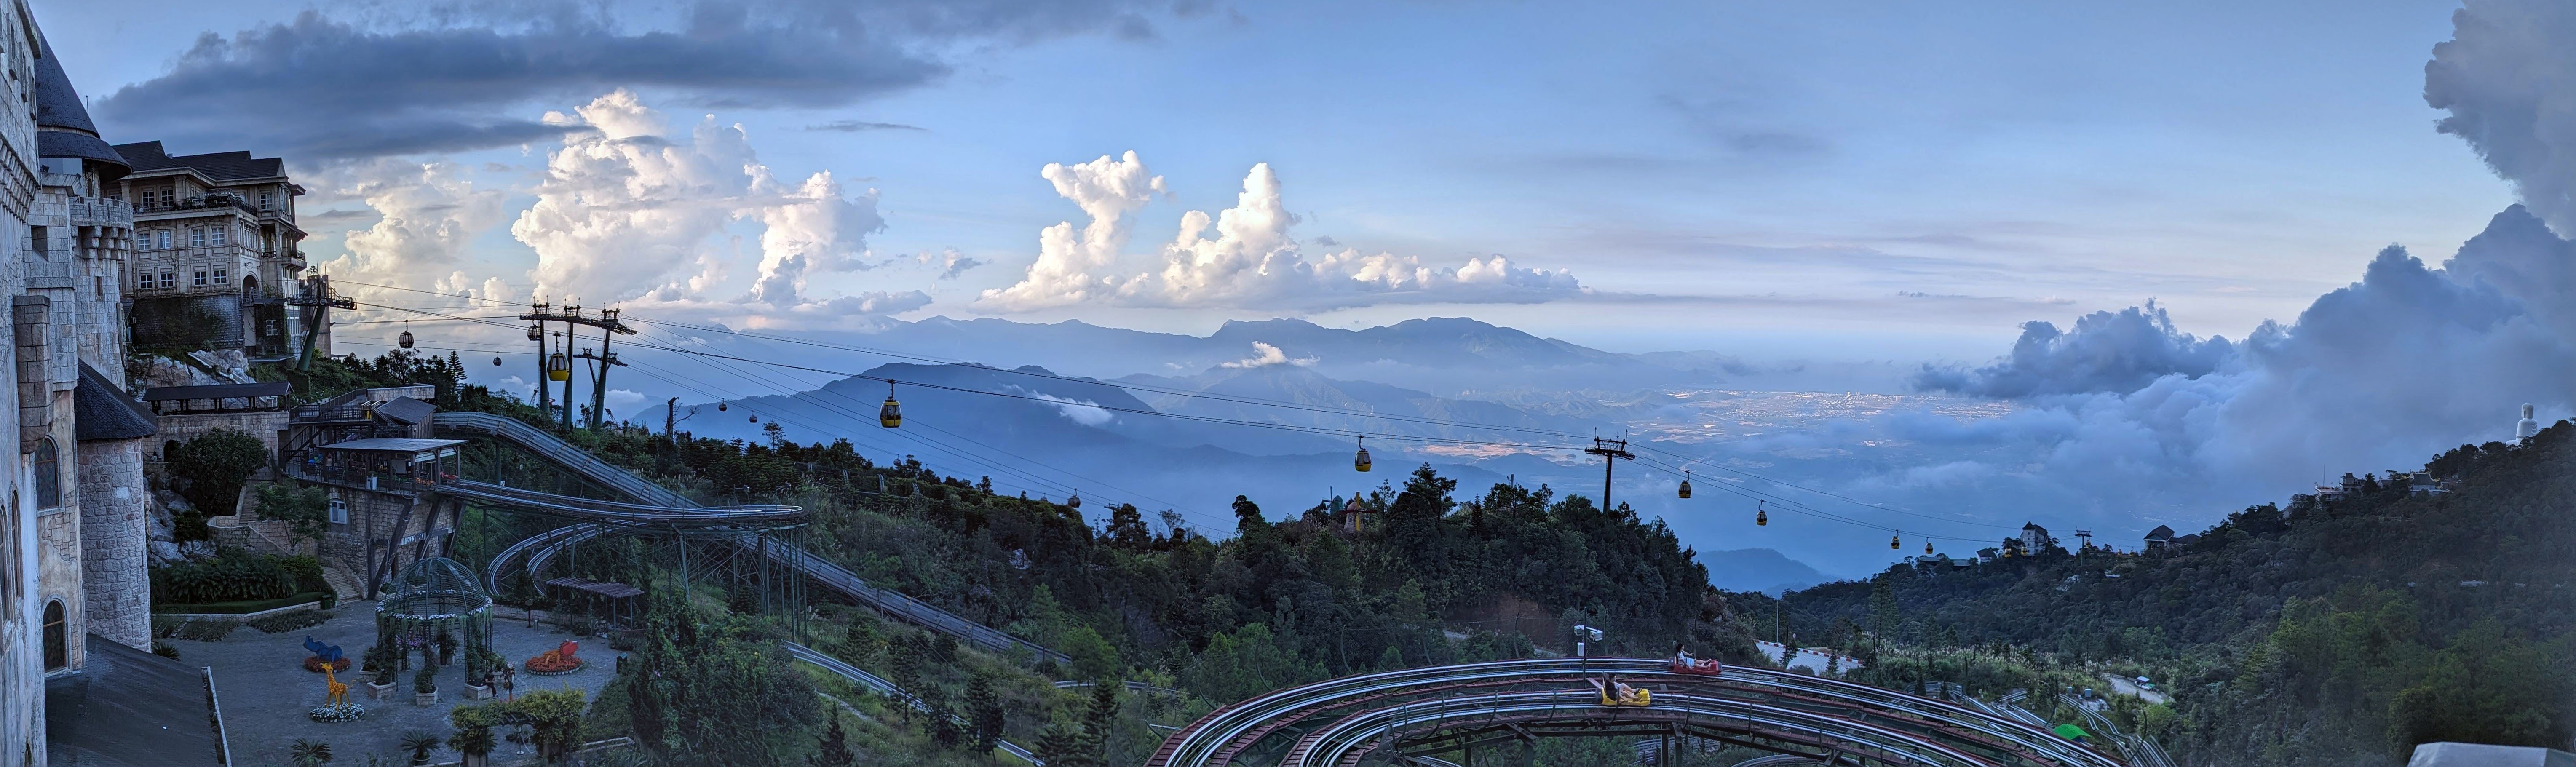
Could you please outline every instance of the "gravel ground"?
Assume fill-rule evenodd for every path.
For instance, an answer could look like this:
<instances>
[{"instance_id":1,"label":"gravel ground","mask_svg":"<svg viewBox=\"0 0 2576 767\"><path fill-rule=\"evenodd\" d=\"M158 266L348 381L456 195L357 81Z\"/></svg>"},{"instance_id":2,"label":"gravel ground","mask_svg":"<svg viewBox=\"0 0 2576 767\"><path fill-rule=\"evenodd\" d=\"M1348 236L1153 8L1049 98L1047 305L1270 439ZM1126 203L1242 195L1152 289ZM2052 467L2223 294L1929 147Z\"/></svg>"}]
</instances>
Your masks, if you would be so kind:
<instances>
[{"instance_id":1,"label":"gravel ground","mask_svg":"<svg viewBox=\"0 0 2576 767\"><path fill-rule=\"evenodd\" d=\"M397 747L403 733L423 730L443 739L452 733L445 715L463 699L462 663L443 668L438 676L439 702L431 706L414 706L409 673L400 676L391 700L368 699L367 676L354 668L339 678L350 686L349 699L368 708L364 718L356 722L324 723L311 721L306 712L326 699L324 676L302 670L305 636L341 647L355 662L374 641L373 601L344 602L326 624L273 636L245 626L215 643L164 639L178 649L185 665L212 667L232 753L239 766L254 767L288 764L289 749L296 740L308 739L331 744L336 764L361 764L368 753L407 760ZM517 692L574 688L591 697L613 677L616 653L598 638L584 640L579 654L589 664L572 674L540 678L521 671L516 677ZM575 637L555 627L495 619L494 647L514 665ZM504 742L494 754L496 762L514 756L515 745ZM452 750L435 753L434 762L457 759Z\"/></svg>"}]
</instances>

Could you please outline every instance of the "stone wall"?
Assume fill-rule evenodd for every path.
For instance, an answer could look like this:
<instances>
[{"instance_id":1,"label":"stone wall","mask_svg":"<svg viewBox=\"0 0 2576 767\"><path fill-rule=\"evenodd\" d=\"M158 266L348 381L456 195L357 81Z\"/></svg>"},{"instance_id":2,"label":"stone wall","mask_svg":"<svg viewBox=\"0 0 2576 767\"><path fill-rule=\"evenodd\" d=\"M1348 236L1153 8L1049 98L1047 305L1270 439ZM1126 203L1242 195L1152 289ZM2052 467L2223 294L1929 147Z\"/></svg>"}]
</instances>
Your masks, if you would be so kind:
<instances>
[{"instance_id":1,"label":"stone wall","mask_svg":"<svg viewBox=\"0 0 2576 767\"><path fill-rule=\"evenodd\" d=\"M144 485L142 454L146 439L84 441L79 446L78 496L80 509L83 576L88 631L147 652L150 648L149 585L147 567L148 505L152 500Z\"/></svg>"},{"instance_id":2,"label":"stone wall","mask_svg":"<svg viewBox=\"0 0 2576 767\"><path fill-rule=\"evenodd\" d=\"M289 415L285 410L219 413L179 414L160 415L157 420L158 433L153 439L158 440L145 451L147 459L158 462L165 459L164 448L169 442L183 442L217 429L228 428L246 432L260 439L272 462L277 459L280 431L287 427ZM217 515L231 512L227 510L205 510L206 514Z\"/></svg>"},{"instance_id":3,"label":"stone wall","mask_svg":"<svg viewBox=\"0 0 2576 767\"><path fill-rule=\"evenodd\" d=\"M133 346L138 350L173 349L240 348L245 337L245 313L241 296L234 292L219 292L200 295L136 297L131 312Z\"/></svg>"}]
</instances>

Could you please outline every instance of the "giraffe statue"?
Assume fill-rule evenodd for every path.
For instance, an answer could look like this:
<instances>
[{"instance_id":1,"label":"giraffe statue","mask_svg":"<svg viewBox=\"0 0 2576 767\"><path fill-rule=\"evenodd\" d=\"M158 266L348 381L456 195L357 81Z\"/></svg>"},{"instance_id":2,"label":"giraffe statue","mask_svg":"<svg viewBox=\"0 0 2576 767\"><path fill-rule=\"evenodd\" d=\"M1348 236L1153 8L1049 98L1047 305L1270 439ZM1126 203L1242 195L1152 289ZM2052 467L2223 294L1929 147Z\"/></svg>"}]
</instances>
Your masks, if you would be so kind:
<instances>
[{"instance_id":1,"label":"giraffe statue","mask_svg":"<svg viewBox=\"0 0 2576 767\"><path fill-rule=\"evenodd\" d=\"M330 664L325 664L323 668L326 675L327 691L326 705L339 705L347 703L348 686L344 683L338 682Z\"/></svg>"}]
</instances>

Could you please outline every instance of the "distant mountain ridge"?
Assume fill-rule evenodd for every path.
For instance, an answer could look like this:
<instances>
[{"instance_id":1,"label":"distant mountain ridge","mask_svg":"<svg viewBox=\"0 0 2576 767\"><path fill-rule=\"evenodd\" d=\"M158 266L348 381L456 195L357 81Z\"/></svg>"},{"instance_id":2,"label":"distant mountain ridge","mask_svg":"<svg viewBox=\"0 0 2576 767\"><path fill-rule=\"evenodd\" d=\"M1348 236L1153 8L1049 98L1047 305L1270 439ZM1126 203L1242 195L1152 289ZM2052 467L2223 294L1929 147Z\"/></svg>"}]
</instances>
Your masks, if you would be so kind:
<instances>
[{"instance_id":1,"label":"distant mountain ridge","mask_svg":"<svg viewBox=\"0 0 2576 767\"><path fill-rule=\"evenodd\" d=\"M1736 591L1755 591L1776 594L1784 590L1803 589L1832 579L1811 566L1769 548L1747 548L1699 553L1698 559L1708 570L1711 584L1720 589Z\"/></svg>"}]
</instances>

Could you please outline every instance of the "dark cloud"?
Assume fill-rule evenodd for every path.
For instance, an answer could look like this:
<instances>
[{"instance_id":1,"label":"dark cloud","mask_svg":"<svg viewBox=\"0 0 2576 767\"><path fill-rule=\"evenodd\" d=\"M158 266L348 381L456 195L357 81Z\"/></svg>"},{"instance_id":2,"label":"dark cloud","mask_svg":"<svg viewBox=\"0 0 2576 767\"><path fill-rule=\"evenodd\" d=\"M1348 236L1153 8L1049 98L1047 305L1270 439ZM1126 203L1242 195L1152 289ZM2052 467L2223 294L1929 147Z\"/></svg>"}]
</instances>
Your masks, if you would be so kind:
<instances>
[{"instance_id":1,"label":"dark cloud","mask_svg":"<svg viewBox=\"0 0 2576 767\"><path fill-rule=\"evenodd\" d=\"M2130 307L2119 312L2097 311L2079 318L2070 333L2044 321L2026 322L2010 354L1991 365L1973 370L1954 367L1926 366L1913 381L1919 390L1955 392L1998 398L2019 398L2044 395L2134 391L2159 378L2179 374L2193 379L2214 372L2234 355L2234 346L2221 336L2203 340L2176 330L2165 310L2151 301L2142 307Z\"/></svg>"},{"instance_id":2,"label":"dark cloud","mask_svg":"<svg viewBox=\"0 0 2576 767\"><path fill-rule=\"evenodd\" d=\"M2497 174L2515 185L2523 202L2560 232L2576 231L2576 154L2567 150L2576 140L2576 109L2571 109L2570 96L2576 89L2576 5L2557 0L2469 0L2453 13L2454 38L2436 45L2425 69L2424 97L2429 106L2450 112L2436 124L2439 131L2463 138Z\"/></svg>"},{"instance_id":3,"label":"dark cloud","mask_svg":"<svg viewBox=\"0 0 2576 767\"><path fill-rule=\"evenodd\" d=\"M863 121L855 120L843 120L807 126L806 131L863 132L888 130L907 131L926 131L927 129L907 124Z\"/></svg>"},{"instance_id":4,"label":"dark cloud","mask_svg":"<svg viewBox=\"0 0 2576 767\"><path fill-rule=\"evenodd\" d=\"M160 77L125 86L100 101L92 111L115 141L165 140L175 153L246 149L307 161L474 149L545 140L566 129L532 119L535 105L549 100L584 99L621 86L659 93L674 101L702 107L830 107L933 83L950 73L949 52L961 45L1020 44L1069 34L1111 33L1126 37L1148 28L1141 0L923 2L852 4L817 2L741 6L711 1L694 6L676 30L628 31L609 10L568 3L442 6L412 22L362 24L308 10L292 20L223 36L206 32Z\"/></svg>"}]
</instances>

